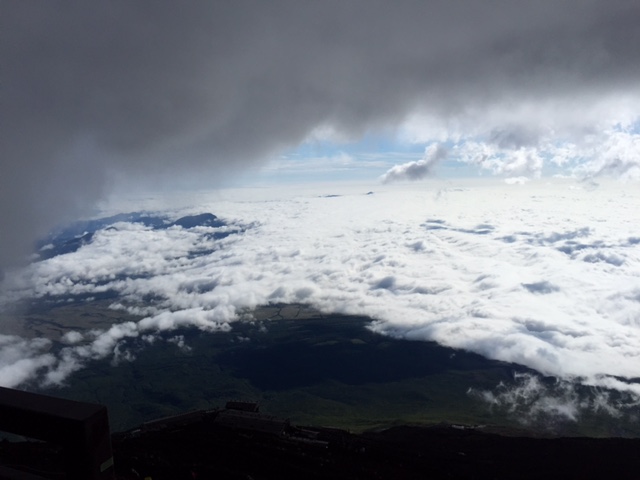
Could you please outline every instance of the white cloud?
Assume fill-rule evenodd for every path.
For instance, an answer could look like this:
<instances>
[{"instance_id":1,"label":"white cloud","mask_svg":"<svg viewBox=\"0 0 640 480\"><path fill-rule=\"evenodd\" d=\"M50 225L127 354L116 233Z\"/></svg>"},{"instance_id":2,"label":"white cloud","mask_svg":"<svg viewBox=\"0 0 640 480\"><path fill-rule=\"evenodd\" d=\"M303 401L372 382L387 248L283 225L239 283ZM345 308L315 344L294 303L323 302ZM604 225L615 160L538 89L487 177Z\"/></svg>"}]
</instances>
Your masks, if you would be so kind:
<instances>
[{"instance_id":1,"label":"white cloud","mask_svg":"<svg viewBox=\"0 0 640 480\"><path fill-rule=\"evenodd\" d=\"M66 343L73 344L75 344L81 342L84 338L84 337L80 332L72 330L65 332L62 336L61 340Z\"/></svg>"},{"instance_id":2,"label":"white cloud","mask_svg":"<svg viewBox=\"0 0 640 480\"><path fill-rule=\"evenodd\" d=\"M582 387L574 383L559 379L554 381L544 380L533 374L515 374L513 386L501 383L493 390L479 390L470 388L467 393L479 398L487 403L493 409L505 410L512 416L523 424L542 423L553 429L555 421L578 421L583 414L593 412L597 413L604 412L611 416L619 418L628 413L634 408L638 406L640 397L624 392L614 397L609 391L598 388Z\"/></svg>"},{"instance_id":3,"label":"white cloud","mask_svg":"<svg viewBox=\"0 0 640 480\"><path fill-rule=\"evenodd\" d=\"M368 189L342 191L343 196L327 198L318 190L297 191L290 196L280 189L269 199L250 201L250 190L216 197L195 207L197 211L209 211L253 225L243 233L216 240L204 236L205 230L153 230L125 223L95 235L95 240L74 253L39 262L6 280L9 298L78 295L113 290L119 295L113 306L146 317L137 323L129 322L85 336L85 340L65 347L58 358L43 357L40 346L22 355L2 357L5 368L11 368L20 358L37 358L49 371L48 382L58 382L88 359L122 356L128 339L141 338L150 343L157 333L190 326L208 331L226 330L244 311L269 302L307 302L325 311L369 315L375 319L374 330L387 335L418 340L434 340L453 347L474 351L495 359L520 363L549 375L640 394L640 385L623 380L640 377L640 246L638 230L640 197L636 184L603 184L594 190L575 189L571 180L533 181L520 185L474 181L451 183L426 182L412 190L393 186L377 187L374 195L365 195ZM33 377L39 370L32 366L24 376L4 375L13 383ZM69 343L80 337L68 333Z\"/></svg>"},{"instance_id":4,"label":"white cloud","mask_svg":"<svg viewBox=\"0 0 640 480\"><path fill-rule=\"evenodd\" d=\"M602 141L593 147L594 152L589 161L585 164L580 166L580 170L588 177L596 177L605 175L626 180L635 180L640 179L640 134L629 131L621 131L616 130L607 132Z\"/></svg>"},{"instance_id":5,"label":"white cloud","mask_svg":"<svg viewBox=\"0 0 640 480\"><path fill-rule=\"evenodd\" d=\"M411 180L413 181L423 179L433 174L434 167L448 156L448 150L443 146L439 144L433 144L426 148L422 160L408 162L400 165L396 165L387 171L381 178L382 183L386 184L401 181Z\"/></svg>"},{"instance_id":6,"label":"white cloud","mask_svg":"<svg viewBox=\"0 0 640 480\"><path fill-rule=\"evenodd\" d=\"M558 97L546 100L521 98L496 103L485 109L468 108L443 122L441 118L420 114L409 117L401 128L401 138L408 142L421 143L436 141L454 145L449 159L470 164L502 176L536 178L542 175L545 168L561 168L564 173L583 178L602 176L636 180L640 175L640 134L638 130L640 101L636 93L630 91L604 94L597 98L578 99L570 97Z\"/></svg>"},{"instance_id":7,"label":"white cloud","mask_svg":"<svg viewBox=\"0 0 640 480\"><path fill-rule=\"evenodd\" d=\"M34 378L42 371L56 363L55 357L47 352L50 346L50 342L45 339L24 339L14 335L0 335L0 384L9 387L14 387L22 384Z\"/></svg>"},{"instance_id":8,"label":"white cloud","mask_svg":"<svg viewBox=\"0 0 640 480\"><path fill-rule=\"evenodd\" d=\"M526 424L536 420L541 415L550 415L560 417L566 420L577 420L580 408L578 396L571 383L563 382L558 382L552 387L545 386L538 377L530 374L520 374L515 377L516 385L510 388L503 384L499 385L496 392L486 391L477 391L470 389L468 393L479 396L492 406L506 408L511 414L516 414L520 421Z\"/></svg>"}]
</instances>

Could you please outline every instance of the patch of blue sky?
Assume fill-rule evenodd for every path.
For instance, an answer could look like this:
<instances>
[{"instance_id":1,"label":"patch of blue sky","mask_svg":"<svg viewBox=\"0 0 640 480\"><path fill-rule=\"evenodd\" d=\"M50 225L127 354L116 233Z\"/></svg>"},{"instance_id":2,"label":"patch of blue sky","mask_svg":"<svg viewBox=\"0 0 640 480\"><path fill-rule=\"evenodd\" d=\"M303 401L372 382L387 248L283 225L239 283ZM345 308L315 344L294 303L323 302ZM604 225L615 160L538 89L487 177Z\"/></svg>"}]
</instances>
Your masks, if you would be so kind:
<instances>
[{"instance_id":1,"label":"patch of blue sky","mask_svg":"<svg viewBox=\"0 0 640 480\"><path fill-rule=\"evenodd\" d=\"M408 142L394 135L382 134L367 134L361 139L351 142L339 142L323 139L313 139L287 151L267 163L258 175L251 179L260 182L295 184L293 183L350 181L370 181L377 182L381 176L393 166L420 160L424 157L425 151L433 142ZM441 162L434 171L435 177L448 178L464 178L475 177L482 174L476 165L471 165L450 158ZM454 146L453 142L445 142L444 146L450 149Z\"/></svg>"},{"instance_id":2,"label":"patch of blue sky","mask_svg":"<svg viewBox=\"0 0 640 480\"><path fill-rule=\"evenodd\" d=\"M635 135L640 135L640 115L635 121L631 123L627 126L624 126L619 123L614 126L614 131L626 132Z\"/></svg>"},{"instance_id":3,"label":"patch of blue sky","mask_svg":"<svg viewBox=\"0 0 640 480\"><path fill-rule=\"evenodd\" d=\"M308 181L375 180L394 165L419 160L424 154L425 145L402 142L393 137L385 135L367 135L356 142L342 142L314 139L286 151L266 164L259 175L260 180L290 183L296 183Z\"/></svg>"},{"instance_id":4,"label":"patch of blue sky","mask_svg":"<svg viewBox=\"0 0 640 480\"><path fill-rule=\"evenodd\" d=\"M311 139L285 153L285 156L298 156L302 158L329 157L339 154L345 154L364 157L377 157L384 156L388 153L401 154L407 155L413 157L421 155L424 151L425 144L418 144L399 140L396 135L388 134L376 134L370 133L365 135L360 139L356 141L346 142L339 142L328 140Z\"/></svg>"}]
</instances>

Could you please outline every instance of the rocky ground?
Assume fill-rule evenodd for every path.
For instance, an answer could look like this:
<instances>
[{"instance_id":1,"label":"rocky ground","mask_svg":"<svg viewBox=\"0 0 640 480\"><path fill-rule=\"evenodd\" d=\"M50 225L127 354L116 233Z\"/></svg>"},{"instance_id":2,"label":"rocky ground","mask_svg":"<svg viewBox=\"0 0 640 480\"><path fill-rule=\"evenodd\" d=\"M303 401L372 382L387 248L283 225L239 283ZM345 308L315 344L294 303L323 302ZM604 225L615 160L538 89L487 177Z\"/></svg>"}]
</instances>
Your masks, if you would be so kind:
<instances>
[{"instance_id":1,"label":"rocky ground","mask_svg":"<svg viewBox=\"0 0 640 480\"><path fill-rule=\"evenodd\" d=\"M426 478L503 479L574 478L587 479L616 478L636 478L640 469L640 439L550 438L522 436L527 432L503 429L499 434L485 428L443 424L426 427L400 426L378 432L353 434L341 429L293 426L285 420L256 413L239 413L234 422L228 422L228 410L215 410L166 421L152 422L131 431L113 435L113 443L116 479L190 480L197 479L422 479ZM51 479L66 479L56 462L60 452L54 446L31 442L15 443L3 442L0 446L0 462Z\"/></svg>"}]
</instances>

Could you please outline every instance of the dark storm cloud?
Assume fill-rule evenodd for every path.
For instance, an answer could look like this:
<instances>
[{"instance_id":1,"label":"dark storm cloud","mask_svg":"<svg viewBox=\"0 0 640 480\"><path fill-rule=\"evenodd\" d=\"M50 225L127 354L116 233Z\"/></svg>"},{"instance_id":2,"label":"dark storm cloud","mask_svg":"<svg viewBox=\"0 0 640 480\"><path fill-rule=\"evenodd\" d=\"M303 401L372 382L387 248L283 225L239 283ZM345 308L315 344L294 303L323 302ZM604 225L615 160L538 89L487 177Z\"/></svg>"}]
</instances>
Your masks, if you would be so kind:
<instances>
[{"instance_id":1,"label":"dark storm cloud","mask_svg":"<svg viewBox=\"0 0 640 480\"><path fill-rule=\"evenodd\" d=\"M539 132L528 130L519 126L517 126L511 129L499 130L492 131L490 136L489 141L496 144L502 148L519 148L536 144L540 134Z\"/></svg>"},{"instance_id":2,"label":"dark storm cloud","mask_svg":"<svg viewBox=\"0 0 640 480\"><path fill-rule=\"evenodd\" d=\"M104 192L110 178L121 176L133 177L206 171L213 184L281 149L299 143L317 128L327 127L347 137L401 121L407 114L422 110L447 119L468 109L510 99L599 94L603 91L635 89L640 70L640 10L634 1L531 2L517 1L442 1L209 2L125 1L83 2L2 2L0 57L2 64L2 138L0 189L0 265L8 265L30 249L32 240L58 222L87 210Z\"/></svg>"}]
</instances>

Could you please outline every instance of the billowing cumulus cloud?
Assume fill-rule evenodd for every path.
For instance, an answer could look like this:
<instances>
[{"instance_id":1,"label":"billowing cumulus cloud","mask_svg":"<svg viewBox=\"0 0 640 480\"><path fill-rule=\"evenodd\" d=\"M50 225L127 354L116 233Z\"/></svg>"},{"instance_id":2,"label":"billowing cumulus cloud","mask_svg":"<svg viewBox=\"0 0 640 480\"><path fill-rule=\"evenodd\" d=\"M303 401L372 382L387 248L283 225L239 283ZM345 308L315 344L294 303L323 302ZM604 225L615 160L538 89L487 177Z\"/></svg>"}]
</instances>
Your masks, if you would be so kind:
<instances>
[{"instance_id":1,"label":"billowing cumulus cloud","mask_svg":"<svg viewBox=\"0 0 640 480\"><path fill-rule=\"evenodd\" d=\"M34 239L60 222L89 211L116 181L155 183L160 177L176 181L178 174L210 184L221 184L229 175L322 132L333 132L336 138L349 139L377 129L402 124L405 132L430 141L469 139L490 145L486 155L471 144L462 155L484 168L513 177L538 173L545 152L564 152L567 163L581 157L588 175L615 174L630 176L637 173L637 130L628 130L629 141L612 134L603 136L603 127L624 129L636 122L640 71L640 11L635 3L623 0L586 0L578 3L498 0L489 4L473 1L360 1L190 2L178 5L167 1L114 1L98 3L2 2L0 57L3 66L2 147L0 154L0 265L9 265L31 250ZM576 155L604 142L612 141L605 157Z\"/></svg>"},{"instance_id":2,"label":"billowing cumulus cloud","mask_svg":"<svg viewBox=\"0 0 640 480\"><path fill-rule=\"evenodd\" d=\"M385 173L381 179L383 183L391 183L406 180L419 180L429 176L433 173L433 170L437 163L445 159L448 153L446 148L439 144L433 144L425 150L424 157L420 160L394 166Z\"/></svg>"},{"instance_id":3,"label":"billowing cumulus cloud","mask_svg":"<svg viewBox=\"0 0 640 480\"><path fill-rule=\"evenodd\" d=\"M111 307L141 317L103 330L64 334L65 347L52 358L47 345L22 343L28 358L43 362L28 368L25 378L8 374L0 379L5 384L17 384L29 377L56 384L93 357L127 360L127 338L148 342L175 329L191 327L207 331L227 330L261 303L306 302L324 311L368 315L375 319L374 330L383 334L420 341L429 340L483 354L488 357L526 365L546 375L640 395L638 361L640 357L640 252L637 184L603 184L595 189L584 189L581 183L565 180L533 180L523 185L481 181L433 182L411 189L406 186L380 186L372 196L365 190L331 191L342 195L323 195L326 190L273 190L269 199L263 189L252 193L264 197L250 202L248 189L198 201L192 212L213 211L228 222L226 226L159 229L123 222L95 233L93 240L74 252L39 261L5 279L5 300L36 299L65 302L111 292ZM6 354L4 372L10 372L19 357ZM224 237L213 235L223 229L234 232ZM178 217L183 209L166 214Z\"/></svg>"}]
</instances>

